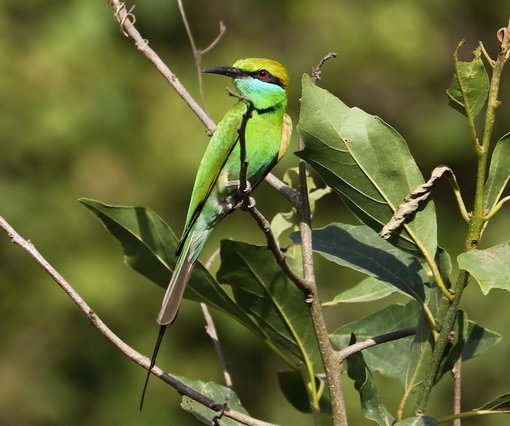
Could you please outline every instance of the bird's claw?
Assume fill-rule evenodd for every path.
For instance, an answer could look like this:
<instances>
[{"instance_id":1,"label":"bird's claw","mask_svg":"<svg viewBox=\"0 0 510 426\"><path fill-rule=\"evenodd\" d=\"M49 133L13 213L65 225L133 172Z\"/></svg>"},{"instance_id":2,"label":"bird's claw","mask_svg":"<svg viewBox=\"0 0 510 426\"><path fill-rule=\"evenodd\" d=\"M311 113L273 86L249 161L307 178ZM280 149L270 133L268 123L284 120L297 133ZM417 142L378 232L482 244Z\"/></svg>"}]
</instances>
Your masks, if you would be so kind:
<instances>
[{"instance_id":1,"label":"bird's claw","mask_svg":"<svg viewBox=\"0 0 510 426\"><path fill-rule=\"evenodd\" d=\"M254 208L256 206L256 202L254 198L252 197L245 197L241 204L241 209L245 210L249 210Z\"/></svg>"}]
</instances>

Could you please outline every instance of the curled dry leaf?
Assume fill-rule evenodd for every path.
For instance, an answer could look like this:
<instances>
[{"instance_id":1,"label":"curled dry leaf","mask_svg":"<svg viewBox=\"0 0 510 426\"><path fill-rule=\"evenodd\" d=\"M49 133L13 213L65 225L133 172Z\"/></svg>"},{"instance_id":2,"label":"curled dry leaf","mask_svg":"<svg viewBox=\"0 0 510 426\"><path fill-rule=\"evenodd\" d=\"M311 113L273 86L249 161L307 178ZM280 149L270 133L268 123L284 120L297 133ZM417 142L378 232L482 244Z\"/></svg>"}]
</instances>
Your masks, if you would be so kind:
<instances>
[{"instance_id":1,"label":"curled dry leaf","mask_svg":"<svg viewBox=\"0 0 510 426\"><path fill-rule=\"evenodd\" d=\"M389 239L394 231L395 231L413 214L417 211L420 206L420 204L428 198L437 180L447 173L455 179L453 172L448 166L443 165L435 168L432 172L431 176L427 182L418 186L414 191L406 196L401 204L396 209L394 214L391 219L382 229L379 233L380 236L385 239Z\"/></svg>"}]
</instances>

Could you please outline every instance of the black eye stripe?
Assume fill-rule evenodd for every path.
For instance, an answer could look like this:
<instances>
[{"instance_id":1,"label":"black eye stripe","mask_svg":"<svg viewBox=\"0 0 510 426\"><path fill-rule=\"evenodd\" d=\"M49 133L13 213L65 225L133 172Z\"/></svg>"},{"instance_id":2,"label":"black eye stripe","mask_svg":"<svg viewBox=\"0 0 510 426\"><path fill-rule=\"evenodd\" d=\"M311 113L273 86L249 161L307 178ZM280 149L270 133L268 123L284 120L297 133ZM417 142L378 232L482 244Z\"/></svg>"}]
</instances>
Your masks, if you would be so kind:
<instances>
[{"instance_id":1,"label":"black eye stripe","mask_svg":"<svg viewBox=\"0 0 510 426\"><path fill-rule=\"evenodd\" d=\"M260 73L260 69L256 71L250 72L249 75L262 81L263 81L278 85L278 86L283 87L283 84L279 78L274 76L266 70L267 75L265 77L261 77L259 73Z\"/></svg>"}]
</instances>

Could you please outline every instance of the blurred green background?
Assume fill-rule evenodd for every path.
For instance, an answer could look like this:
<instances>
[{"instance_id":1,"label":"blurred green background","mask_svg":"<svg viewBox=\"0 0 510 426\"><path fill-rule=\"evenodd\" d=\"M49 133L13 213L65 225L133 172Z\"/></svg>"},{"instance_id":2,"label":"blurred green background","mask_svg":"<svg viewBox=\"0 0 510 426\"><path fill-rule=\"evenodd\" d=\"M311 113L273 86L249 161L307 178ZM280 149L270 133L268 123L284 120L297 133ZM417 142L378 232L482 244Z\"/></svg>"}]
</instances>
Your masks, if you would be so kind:
<instances>
[{"instance_id":1,"label":"blurred green background","mask_svg":"<svg viewBox=\"0 0 510 426\"><path fill-rule=\"evenodd\" d=\"M158 330L154 322L163 291L122 264L120 247L76 200L83 196L114 204L150 206L180 234L197 165L208 139L199 121L152 66L120 32L106 0L3 0L0 4L0 214L39 249L120 337L142 353L150 354ZM220 44L203 58L203 66L229 65L242 56L275 57L287 66L291 77L289 113L297 124L301 77L329 51L338 51L339 57L325 66L321 85L348 103L382 117L404 136L425 176L441 162L455 169L468 204L472 198L475 162L464 117L448 107L445 93L452 76L452 54L459 40L466 37L465 59L481 39L493 56L497 51L496 30L508 22L510 6L507 0L389 1L223 0L187 0L185 4L198 46L205 47L216 36L220 19L228 28ZM190 425L199 423L179 409L180 397L170 387L152 379L143 413L138 413L138 402L145 374L95 331L63 292L3 234L0 244L0 425ZM237 392L253 416L282 424L309 425L312 418L295 412L279 393L274 370L285 367L252 336L219 313L215 318ZM485 298L474 284L467 291L463 305L471 319L502 334L505 340L489 353L464 365L464 407L473 409L494 396L509 391L508 294L495 290ZM169 331L157 364L168 371L195 379L223 381L198 305L185 301L176 325ZM194 59L174 0L147 0L136 2L137 27L195 97L198 93ZM466 227L461 221L447 184L440 184L435 198L440 216L440 242L454 255L462 248ZM230 238L262 244L264 240L249 217L238 212L223 222L210 240L204 258L211 254L221 239ZM324 300L357 282L359 276L316 259L321 293ZM206 105L216 121L234 101L223 90L229 81L216 76L205 76ZM393 299L377 303L332 309L327 312L330 329L378 309ZM320 201L314 224L321 226L334 220L355 221L333 195ZM503 78L495 137L510 130L510 67ZM264 184L258 190L258 205L267 216L290 209L285 200ZM483 247L507 240L510 218L506 209L487 228ZM430 414L450 414L451 382L446 376L433 397ZM345 385L351 425L373 424L359 417L359 400L348 378ZM385 400L392 411L397 407L400 389L397 383L380 379ZM502 425L504 419L496 417L465 421L470 425ZM291 151L275 171L278 176L297 162Z\"/></svg>"}]
</instances>

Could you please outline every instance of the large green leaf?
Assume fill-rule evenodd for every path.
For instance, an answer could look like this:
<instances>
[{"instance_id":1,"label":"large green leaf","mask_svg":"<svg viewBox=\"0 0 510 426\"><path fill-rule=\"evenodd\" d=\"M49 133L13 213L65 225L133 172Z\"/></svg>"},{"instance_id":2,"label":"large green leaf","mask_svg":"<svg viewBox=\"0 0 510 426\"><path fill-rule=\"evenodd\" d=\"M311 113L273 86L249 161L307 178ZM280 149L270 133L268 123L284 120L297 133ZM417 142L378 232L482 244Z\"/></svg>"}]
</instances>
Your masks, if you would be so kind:
<instances>
[{"instance_id":1,"label":"large green leaf","mask_svg":"<svg viewBox=\"0 0 510 426\"><path fill-rule=\"evenodd\" d=\"M276 263L272 254L267 248L229 240L224 240L221 244L221 265L217 275L218 280L231 286L235 300L245 311L249 313L267 337L268 343L284 351L292 354L310 370L318 354L318 350L313 327L304 295L287 277Z\"/></svg>"},{"instance_id":2,"label":"large green leaf","mask_svg":"<svg viewBox=\"0 0 510 426\"><path fill-rule=\"evenodd\" d=\"M298 130L305 144L305 149L296 154L308 162L321 176L330 187L336 192L361 220L377 232L391 219L397 206L402 202L405 196L425 182L402 137L392 128L378 117L370 115L357 108L350 108L333 95L313 84L308 75L303 75L303 89ZM437 229L434 203L428 202L415 216L413 220L405 225L391 241L411 250L417 250L415 243L419 241L426 252L433 258L435 254L437 243Z\"/></svg>"},{"instance_id":3,"label":"large green leaf","mask_svg":"<svg viewBox=\"0 0 510 426\"><path fill-rule=\"evenodd\" d=\"M423 302L425 298L424 283L429 280L420 263L419 259L411 254L403 251L383 239L374 231L366 225L352 225L337 223L333 223L324 228L313 230L313 250L326 258L340 265L352 268L392 285L398 291ZM295 241L299 241L299 234L295 233L290 236Z\"/></svg>"},{"instance_id":4,"label":"large green leaf","mask_svg":"<svg viewBox=\"0 0 510 426\"><path fill-rule=\"evenodd\" d=\"M364 360L363 354L361 352L351 355L347 360L347 371L350 378L354 380L355 387L359 394L361 405L363 415L368 419L375 421L380 426L391 426L393 423L393 418L384 406L371 372L366 364ZM353 333L349 344L356 344L356 338Z\"/></svg>"},{"instance_id":5,"label":"large green leaf","mask_svg":"<svg viewBox=\"0 0 510 426\"><path fill-rule=\"evenodd\" d=\"M462 61L458 59L458 51L465 41L462 41L458 46L454 54L455 74L449 89L447 89L447 94L450 99L450 105L455 109L465 115L467 115L466 110L470 112L473 118L477 116L485 104L489 91L489 79L483 62L481 58L481 49L479 46L474 52L474 59L469 62Z\"/></svg>"},{"instance_id":6,"label":"large green leaf","mask_svg":"<svg viewBox=\"0 0 510 426\"><path fill-rule=\"evenodd\" d=\"M177 247L177 239L166 223L155 213L149 209L142 207L113 206L89 199L80 199L81 203L91 211L102 223L106 228L122 245L125 263L138 272L161 287L166 288L170 279L176 260L175 252ZM230 297L202 265L198 263L194 270L186 290L184 297L203 302L223 311L232 316L254 332L260 334L256 325L246 314Z\"/></svg>"},{"instance_id":7,"label":"large green leaf","mask_svg":"<svg viewBox=\"0 0 510 426\"><path fill-rule=\"evenodd\" d=\"M205 382L198 380L193 380L183 377L174 375L174 377L193 389L221 404L225 403L230 409L246 414L248 413L241 403L238 397L232 389L212 382ZM243 424L224 416L184 395L180 406L186 411L192 414L203 423L210 425L212 424L224 426L239 426Z\"/></svg>"},{"instance_id":8,"label":"large green leaf","mask_svg":"<svg viewBox=\"0 0 510 426\"><path fill-rule=\"evenodd\" d=\"M473 250L460 254L457 259L459 264L459 268L467 271L475 278L484 294L487 294L492 288L498 288L510 291L510 241L506 241L496 246L482 250Z\"/></svg>"},{"instance_id":9,"label":"large green leaf","mask_svg":"<svg viewBox=\"0 0 510 426\"><path fill-rule=\"evenodd\" d=\"M484 195L485 207L489 212L495 206L504 190L510 177L510 133L506 133L497 143L491 158L490 166L488 176L484 190Z\"/></svg>"},{"instance_id":10,"label":"large green leaf","mask_svg":"<svg viewBox=\"0 0 510 426\"><path fill-rule=\"evenodd\" d=\"M416 302L410 301L407 305L393 304L354 322L339 327L331 336L331 342L338 349L344 348L349 345L351 334L354 333L359 341L403 329L417 326L420 307ZM411 343L414 337L410 336L397 340L381 344L370 348L363 351L364 360L369 368L373 371L377 371L384 376L398 379L403 383L405 375L403 367L407 364Z\"/></svg>"}]
</instances>

